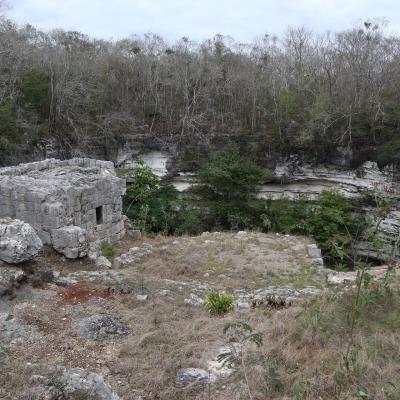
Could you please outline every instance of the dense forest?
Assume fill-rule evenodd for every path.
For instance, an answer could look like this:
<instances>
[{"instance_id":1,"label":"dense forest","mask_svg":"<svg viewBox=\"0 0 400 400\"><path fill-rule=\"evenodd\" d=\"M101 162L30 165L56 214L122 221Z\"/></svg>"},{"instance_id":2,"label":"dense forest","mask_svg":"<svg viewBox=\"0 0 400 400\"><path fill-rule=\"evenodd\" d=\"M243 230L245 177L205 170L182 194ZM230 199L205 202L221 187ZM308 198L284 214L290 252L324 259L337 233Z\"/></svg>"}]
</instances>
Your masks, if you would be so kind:
<instances>
[{"instance_id":1,"label":"dense forest","mask_svg":"<svg viewBox=\"0 0 400 400\"><path fill-rule=\"evenodd\" d=\"M117 142L122 135L140 133L167 134L256 133L265 135L265 140L281 152L306 151L313 154L327 154L337 147L351 149L366 159L376 159L382 164L400 161L400 138L398 132L400 120L400 37L385 34L384 25L372 22L345 31L320 35L303 28L290 28L282 38L266 35L248 44L236 42L231 38L219 35L202 42L195 42L186 37L170 44L154 33L115 41L92 39L80 33L57 30L45 33L29 25L21 27L3 17L0 22L0 153L9 155L25 146L32 148L56 143L62 154L78 144L82 148L96 144L106 147Z\"/></svg>"}]
</instances>

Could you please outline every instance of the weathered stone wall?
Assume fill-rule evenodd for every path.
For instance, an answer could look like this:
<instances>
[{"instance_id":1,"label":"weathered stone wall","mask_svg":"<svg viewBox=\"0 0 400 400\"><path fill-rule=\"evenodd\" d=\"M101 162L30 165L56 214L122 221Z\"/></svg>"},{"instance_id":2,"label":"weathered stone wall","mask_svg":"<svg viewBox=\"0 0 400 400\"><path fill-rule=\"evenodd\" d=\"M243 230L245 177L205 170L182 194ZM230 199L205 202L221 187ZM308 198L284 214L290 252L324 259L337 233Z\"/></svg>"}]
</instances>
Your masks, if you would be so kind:
<instances>
[{"instance_id":1,"label":"weathered stone wall","mask_svg":"<svg viewBox=\"0 0 400 400\"><path fill-rule=\"evenodd\" d=\"M60 238L60 229L70 226L80 227L86 231L88 241L102 240L117 241L124 233L124 225L122 217L122 196L125 192L125 181L116 176L112 162L89 159L74 159L62 161L51 159L38 162L24 164L14 167L8 167L0 169L0 217L8 217L20 219L30 224L38 233L44 244L53 244L54 238Z\"/></svg>"}]
</instances>

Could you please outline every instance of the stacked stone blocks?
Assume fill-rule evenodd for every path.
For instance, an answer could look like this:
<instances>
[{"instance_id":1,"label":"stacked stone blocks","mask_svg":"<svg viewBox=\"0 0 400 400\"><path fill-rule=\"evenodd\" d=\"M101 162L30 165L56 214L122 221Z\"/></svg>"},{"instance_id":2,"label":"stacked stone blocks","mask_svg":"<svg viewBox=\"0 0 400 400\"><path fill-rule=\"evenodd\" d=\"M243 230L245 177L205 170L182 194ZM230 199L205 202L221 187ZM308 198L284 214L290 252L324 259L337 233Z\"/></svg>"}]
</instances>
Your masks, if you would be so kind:
<instances>
[{"instance_id":1,"label":"stacked stone blocks","mask_svg":"<svg viewBox=\"0 0 400 400\"><path fill-rule=\"evenodd\" d=\"M63 248L67 249L66 256L72 258L83 256L87 254L87 247L84 242L93 242L99 240L105 240L112 242L119 240L125 233L122 212L122 196L125 192L125 181L116 176L112 162L103 161L84 158L75 158L63 161L52 159L10 167L0 169L0 218L8 217L21 220L31 225L36 231L44 244L52 245L59 251L63 252Z\"/></svg>"}]
</instances>

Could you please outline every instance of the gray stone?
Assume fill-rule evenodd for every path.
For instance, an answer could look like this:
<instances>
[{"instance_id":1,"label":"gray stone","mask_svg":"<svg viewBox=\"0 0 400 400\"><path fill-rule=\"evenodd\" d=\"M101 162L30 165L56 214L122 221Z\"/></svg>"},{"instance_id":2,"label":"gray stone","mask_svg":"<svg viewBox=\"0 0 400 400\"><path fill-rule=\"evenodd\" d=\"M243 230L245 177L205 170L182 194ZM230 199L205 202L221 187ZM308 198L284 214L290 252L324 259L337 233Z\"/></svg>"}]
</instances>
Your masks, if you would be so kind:
<instances>
[{"instance_id":1,"label":"gray stone","mask_svg":"<svg viewBox=\"0 0 400 400\"><path fill-rule=\"evenodd\" d=\"M149 296L147 295L143 295L137 294L139 295L136 295L137 300L141 301L145 301L148 300Z\"/></svg>"},{"instance_id":2,"label":"gray stone","mask_svg":"<svg viewBox=\"0 0 400 400\"><path fill-rule=\"evenodd\" d=\"M240 231L236 233L235 238L238 239L247 239L248 237L248 233L245 231Z\"/></svg>"},{"instance_id":3,"label":"gray stone","mask_svg":"<svg viewBox=\"0 0 400 400\"><path fill-rule=\"evenodd\" d=\"M130 248L128 252L123 254L118 257L114 258L114 266L117 268L123 268L136 263L140 262L140 260L146 256L150 255L152 252L152 245L147 243L143 243L140 247L134 247Z\"/></svg>"},{"instance_id":4,"label":"gray stone","mask_svg":"<svg viewBox=\"0 0 400 400\"><path fill-rule=\"evenodd\" d=\"M94 242L89 242L88 258L93 261L97 261L95 260L102 255L101 248L101 241L98 240Z\"/></svg>"},{"instance_id":5,"label":"gray stone","mask_svg":"<svg viewBox=\"0 0 400 400\"><path fill-rule=\"evenodd\" d=\"M251 306L250 303L243 301L236 301L235 304L235 308L240 311L245 311L250 310Z\"/></svg>"},{"instance_id":6,"label":"gray stone","mask_svg":"<svg viewBox=\"0 0 400 400\"><path fill-rule=\"evenodd\" d=\"M54 249L58 252L64 254L66 258L74 259L84 257L88 255L89 249L89 242L87 236L87 231L77 226L67 226L62 228L57 229L53 229L51 232L52 240Z\"/></svg>"},{"instance_id":7,"label":"gray stone","mask_svg":"<svg viewBox=\"0 0 400 400\"><path fill-rule=\"evenodd\" d=\"M133 230L129 232L129 236L134 240L140 240L142 236L140 230Z\"/></svg>"},{"instance_id":8,"label":"gray stone","mask_svg":"<svg viewBox=\"0 0 400 400\"><path fill-rule=\"evenodd\" d=\"M309 244L311 245L307 245L307 252L309 257L314 258L321 258L321 251L316 244Z\"/></svg>"},{"instance_id":9,"label":"gray stone","mask_svg":"<svg viewBox=\"0 0 400 400\"><path fill-rule=\"evenodd\" d=\"M95 263L98 268L103 269L109 269L112 267L112 263L105 257L103 256L99 256L101 257L96 258Z\"/></svg>"},{"instance_id":10,"label":"gray stone","mask_svg":"<svg viewBox=\"0 0 400 400\"><path fill-rule=\"evenodd\" d=\"M303 288L295 289L289 285L278 287L271 286L266 288L256 290L248 294L252 296L252 300L254 305L259 305L263 303L269 298L274 298L278 300L284 300L285 304L289 305L293 302L298 300L306 296L315 295L320 293L322 290L314 286L307 286Z\"/></svg>"},{"instance_id":11,"label":"gray stone","mask_svg":"<svg viewBox=\"0 0 400 400\"><path fill-rule=\"evenodd\" d=\"M180 386L184 386L188 384L207 384L212 382L212 379L210 373L202 369L196 368L184 368L178 370L176 377L176 384Z\"/></svg>"},{"instance_id":12,"label":"gray stone","mask_svg":"<svg viewBox=\"0 0 400 400\"><path fill-rule=\"evenodd\" d=\"M291 249L296 252L304 252L305 248L304 244L298 244L293 246L292 245Z\"/></svg>"},{"instance_id":13,"label":"gray stone","mask_svg":"<svg viewBox=\"0 0 400 400\"><path fill-rule=\"evenodd\" d=\"M358 271L340 272L328 269L323 269L322 273L326 278L328 283L334 285L352 283L356 281L358 275ZM388 270L388 266L384 265L382 266L367 268L366 271L370 275L371 275L373 279L378 279L382 278L386 275ZM393 271L398 274L398 268Z\"/></svg>"},{"instance_id":14,"label":"gray stone","mask_svg":"<svg viewBox=\"0 0 400 400\"><path fill-rule=\"evenodd\" d=\"M64 381L66 386L63 390L68 393L85 392L87 396L86 399L91 400L119 400L120 398L117 394L113 392L109 385L104 382L104 378L99 374L80 368L73 368L71 369L65 369L62 375L62 381Z\"/></svg>"},{"instance_id":15,"label":"gray stone","mask_svg":"<svg viewBox=\"0 0 400 400\"><path fill-rule=\"evenodd\" d=\"M0 219L0 260L8 263L17 264L31 259L37 255L43 246L41 241L34 229L30 225L19 220L13 220L9 218Z\"/></svg>"},{"instance_id":16,"label":"gray stone","mask_svg":"<svg viewBox=\"0 0 400 400\"><path fill-rule=\"evenodd\" d=\"M193 293L191 293L189 297L189 298L184 299L184 304L195 306L200 306L204 305L204 300L195 294Z\"/></svg>"},{"instance_id":17,"label":"gray stone","mask_svg":"<svg viewBox=\"0 0 400 400\"><path fill-rule=\"evenodd\" d=\"M0 312L0 344L10 344L14 340L21 337L28 335L31 331L31 327L26 326L15 320L11 314L7 313L1 314Z\"/></svg>"},{"instance_id":18,"label":"gray stone","mask_svg":"<svg viewBox=\"0 0 400 400\"><path fill-rule=\"evenodd\" d=\"M82 368L66 368L59 366L47 367L46 373L41 375L37 374L32 375L29 389L22 394L21 398L33 400L57 400L61 398L70 399L81 398L87 400L120 400L120 398L104 380L101 375ZM58 385L54 384L54 376L62 385L62 393Z\"/></svg>"},{"instance_id":19,"label":"gray stone","mask_svg":"<svg viewBox=\"0 0 400 400\"><path fill-rule=\"evenodd\" d=\"M216 353L214 358L207 363L207 368L209 372L211 381L214 381L218 378L224 378L228 377L233 374L235 370L232 365L227 365L225 362L225 358L221 360L220 356L230 353L238 360L242 350L242 345L237 342L233 342L221 347L220 347Z\"/></svg>"},{"instance_id":20,"label":"gray stone","mask_svg":"<svg viewBox=\"0 0 400 400\"><path fill-rule=\"evenodd\" d=\"M17 268L13 267L1 266L0 264L0 297L7 295L11 295L16 287L17 289L21 282L26 279L25 272Z\"/></svg>"},{"instance_id":21,"label":"gray stone","mask_svg":"<svg viewBox=\"0 0 400 400\"><path fill-rule=\"evenodd\" d=\"M323 258L314 258L311 260L311 264L315 266L323 266L324 264Z\"/></svg>"},{"instance_id":22,"label":"gray stone","mask_svg":"<svg viewBox=\"0 0 400 400\"><path fill-rule=\"evenodd\" d=\"M73 329L81 336L93 340L103 340L109 338L113 336L117 336L126 335L128 331L126 327L118 321L108 315L101 314L97 314L89 317L74 321L72 325Z\"/></svg>"}]
</instances>

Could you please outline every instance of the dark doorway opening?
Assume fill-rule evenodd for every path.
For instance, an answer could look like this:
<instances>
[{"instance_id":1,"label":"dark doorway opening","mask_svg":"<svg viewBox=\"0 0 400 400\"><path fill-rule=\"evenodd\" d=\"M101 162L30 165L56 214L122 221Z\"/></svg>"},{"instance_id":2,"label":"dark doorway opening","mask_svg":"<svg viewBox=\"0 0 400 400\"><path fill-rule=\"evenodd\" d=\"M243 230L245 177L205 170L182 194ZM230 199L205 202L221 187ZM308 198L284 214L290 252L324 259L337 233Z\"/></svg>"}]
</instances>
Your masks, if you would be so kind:
<instances>
[{"instance_id":1,"label":"dark doorway opening","mask_svg":"<svg viewBox=\"0 0 400 400\"><path fill-rule=\"evenodd\" d=\"M99 225L103 223L103 206L100 206L96 208L96 219L97 225Z\"/></svg>"}]
</instances>

